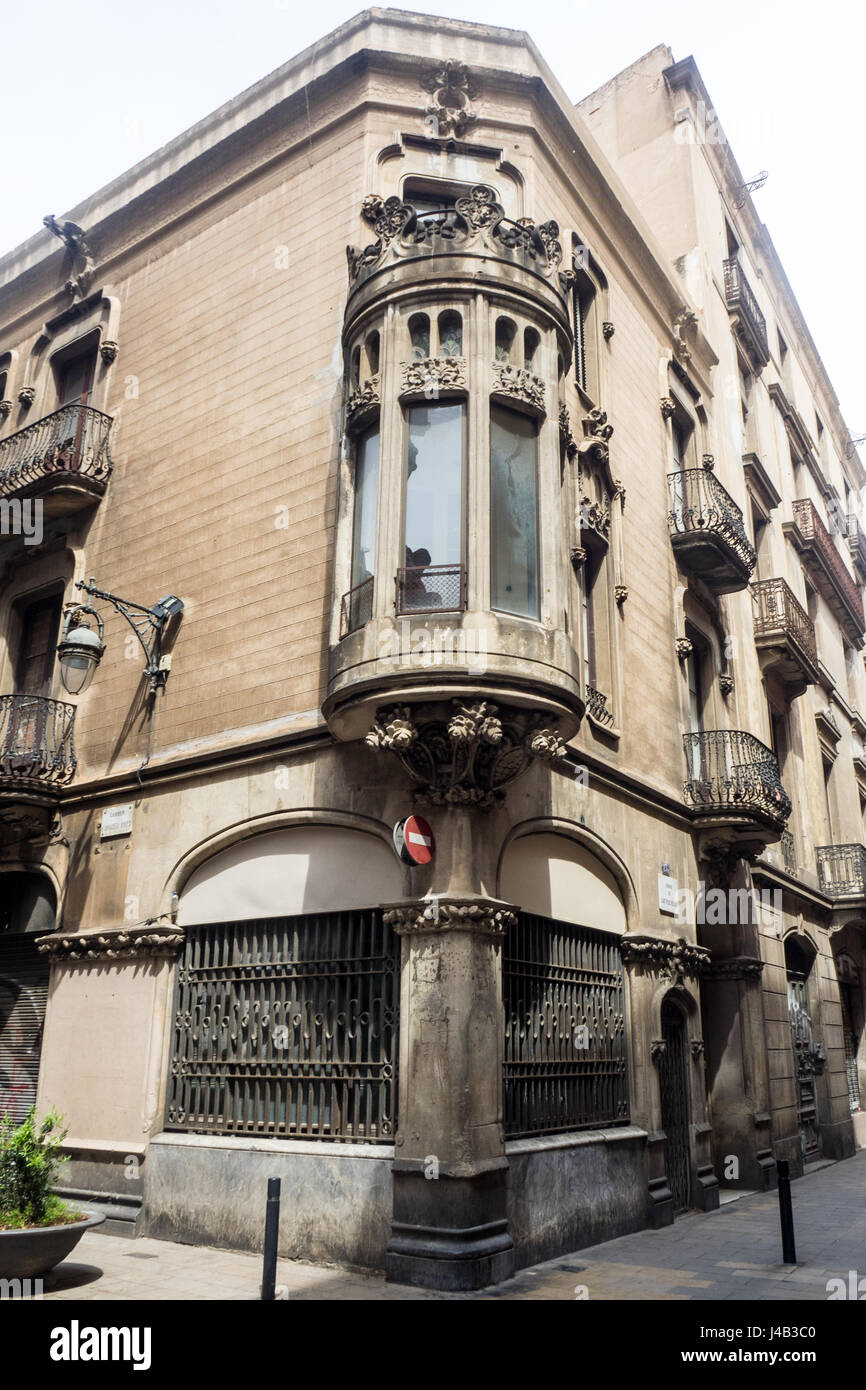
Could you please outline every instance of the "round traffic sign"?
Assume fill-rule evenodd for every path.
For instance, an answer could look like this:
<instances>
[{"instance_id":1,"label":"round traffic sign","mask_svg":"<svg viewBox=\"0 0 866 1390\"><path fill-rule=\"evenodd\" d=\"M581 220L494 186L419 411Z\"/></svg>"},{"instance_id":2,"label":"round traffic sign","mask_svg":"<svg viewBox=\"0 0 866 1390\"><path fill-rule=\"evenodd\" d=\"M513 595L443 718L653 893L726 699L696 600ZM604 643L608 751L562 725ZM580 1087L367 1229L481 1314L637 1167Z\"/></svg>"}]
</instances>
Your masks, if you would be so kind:
<instances>
[{"instance_id":1,"label":"round traffic sign","mask_svg":"<svg viewBox=\"0 0 866 1390\"><path fill-rule=\"evenodd\" d=\"M430 863L435 852L435 840L431 826L424 818L414 815L397 822L394 828L394 844L396 852L404 862L415 865L424 865Z\"/></svg>"}]
</instances>

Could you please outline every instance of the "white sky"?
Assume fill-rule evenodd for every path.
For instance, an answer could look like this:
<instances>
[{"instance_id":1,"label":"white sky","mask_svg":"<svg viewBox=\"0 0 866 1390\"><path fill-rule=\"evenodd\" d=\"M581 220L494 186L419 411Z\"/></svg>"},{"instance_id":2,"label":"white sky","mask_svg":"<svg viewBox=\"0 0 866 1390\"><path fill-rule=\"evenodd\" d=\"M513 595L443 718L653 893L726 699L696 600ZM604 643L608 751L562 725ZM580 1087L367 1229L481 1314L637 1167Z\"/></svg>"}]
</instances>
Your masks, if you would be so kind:
<instances>
[{"instance_id":1,"label":"white sky","mask_svg":"<svg viewBox=\"0 0 866 1390\"><path fill-rule=\"evenodd\" d=\"M704 0L542 0L532 5L508 0L451 0L441 5L422 1L403 8L528 31L567 92L577 101L656 44L669 43L677 60L693 53L745 179L767 168L769 181L755 196L839 397L852 434L866 433L862 335L866 312L863 269L864 159L863 89L866 84L866 6L859 0L727 0L711 4ZM319 0L315 5L288 0L37 0L13 6L8 0L2 11L2 97L6 115L0 206L0 255L35 233L47 213L61 214L360 10L358 0Z\"/></svg>"}]
</instances>

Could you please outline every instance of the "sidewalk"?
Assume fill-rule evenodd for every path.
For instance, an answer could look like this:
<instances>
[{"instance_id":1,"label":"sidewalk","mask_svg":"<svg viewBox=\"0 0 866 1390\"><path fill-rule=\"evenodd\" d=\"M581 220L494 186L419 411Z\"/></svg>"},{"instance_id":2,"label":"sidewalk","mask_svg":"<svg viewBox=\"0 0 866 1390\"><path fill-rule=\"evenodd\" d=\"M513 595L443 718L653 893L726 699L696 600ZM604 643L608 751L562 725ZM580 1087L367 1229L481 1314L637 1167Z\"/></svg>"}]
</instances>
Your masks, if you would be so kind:
<instances>
[{"instance_id":1,"label":"sidewalk","mask_svg":"<svg viewBox=\"0 0 866 1390\"><path fill-rule=\"evenodd\" d=\"M520 1271L514 1279L480 1293L442 1294L385 1284L383 1276L281 1259L276 1280L290 1300L440 1300L444 1299L627 1300L826 1300L829 1278L848 1280L849 1270L866 1279L866 1149L853 1158L815 1170L792 1185L798 1266L782 1266L777 1193L753 1194L725 1203L715 1214L692 1213L660 1231L643 1231ZM86 1233L72 1258L45 1281L45 1300L258 1300L262 1257L140 1238L129 1239Z\"/></svg>"}]
</instances>

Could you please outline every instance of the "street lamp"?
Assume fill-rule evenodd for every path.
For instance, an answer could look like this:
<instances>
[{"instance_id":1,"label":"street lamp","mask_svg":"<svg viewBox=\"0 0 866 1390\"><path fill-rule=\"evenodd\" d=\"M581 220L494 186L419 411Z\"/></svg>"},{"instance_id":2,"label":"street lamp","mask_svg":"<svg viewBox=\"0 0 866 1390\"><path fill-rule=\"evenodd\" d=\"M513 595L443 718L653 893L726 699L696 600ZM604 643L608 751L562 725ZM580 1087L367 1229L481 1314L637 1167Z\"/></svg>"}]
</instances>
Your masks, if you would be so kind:
<instances>
[{"instance_id":1,"label":"street lamp","mask_svg":"<svg viewBox=\"0 0 866 1390\"><path fill-rule=\"evenodd\" d=\"M90 595L109 603L126 618L138 638L146 659L145 674L148 678L151 695L167 681L170 659L162 654L162 643L169 621L183 611L183 601L170 593L149 608L96 588L95 580L91 578L89 582L78 581L75 586ZM62 637L57 649L64 688L71 694L81 694L87 687L104 652L102 619L90 604L81 604L70 609L65 618ZM98 629L96 633L82 618L89 613L95 618Z\"/></svg>"}]
</instances>

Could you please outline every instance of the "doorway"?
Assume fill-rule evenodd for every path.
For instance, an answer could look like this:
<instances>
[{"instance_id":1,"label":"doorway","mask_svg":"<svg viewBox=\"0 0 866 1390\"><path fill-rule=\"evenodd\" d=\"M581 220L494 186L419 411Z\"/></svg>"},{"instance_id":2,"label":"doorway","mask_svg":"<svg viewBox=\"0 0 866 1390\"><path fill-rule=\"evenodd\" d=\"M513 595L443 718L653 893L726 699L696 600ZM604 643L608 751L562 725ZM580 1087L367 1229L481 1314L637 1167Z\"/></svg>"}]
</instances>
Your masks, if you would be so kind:
<instances>
[{"instance_id":1,"label":"doorway","mask_svg":"<svg viewBox=\"0 0 866 1390\"><path fill-rule=\"evenodd\" d=\"M809 979L814 957L804 945L790 936L785 943L788 1007L792 1042L798 1125L804 1157L806 1161L820 1156L816 1075L816 1057L810 999Z\"/></svg>"},{"instance_id":2,"label":"doorway","mask_svg":"<svg viewBox=\"0 0 866 1390\"><path fill-rule=\"evenodd\" d=\"M686 1019L682 1010L672 999L665 999L661 1011L662 1047L658 1068L661 1104L662 1127L665 1134L666 1173L673 1200L675 1214L687 1211L691 1205L691 1171L689 1083L687 1063Z\"/></svg>"}]
</instances>

